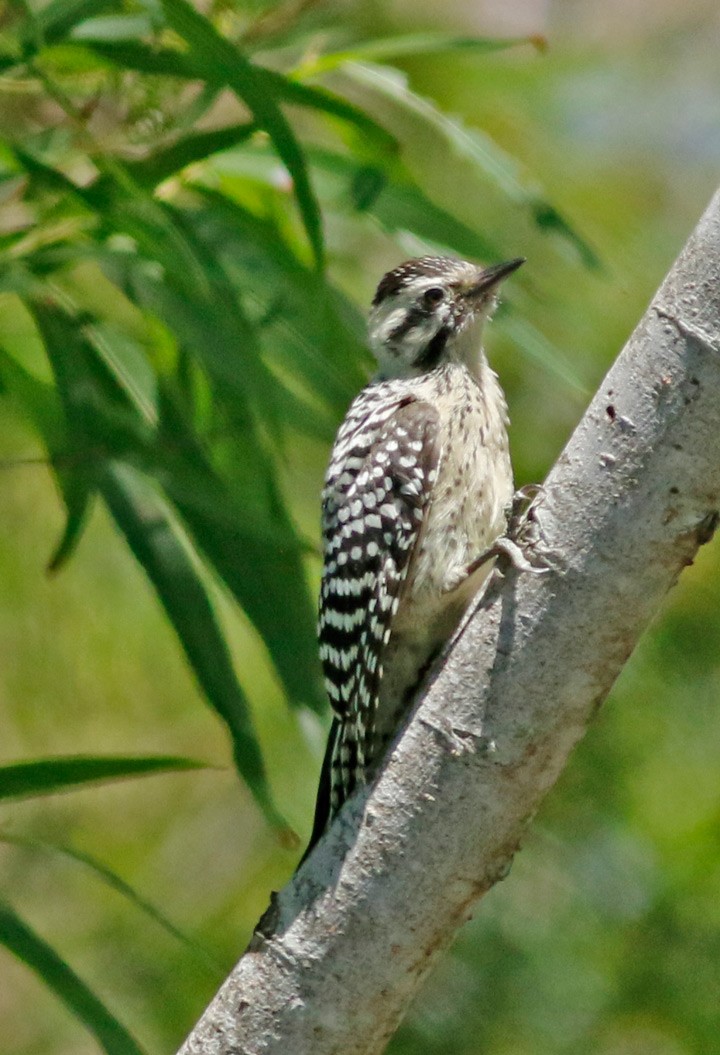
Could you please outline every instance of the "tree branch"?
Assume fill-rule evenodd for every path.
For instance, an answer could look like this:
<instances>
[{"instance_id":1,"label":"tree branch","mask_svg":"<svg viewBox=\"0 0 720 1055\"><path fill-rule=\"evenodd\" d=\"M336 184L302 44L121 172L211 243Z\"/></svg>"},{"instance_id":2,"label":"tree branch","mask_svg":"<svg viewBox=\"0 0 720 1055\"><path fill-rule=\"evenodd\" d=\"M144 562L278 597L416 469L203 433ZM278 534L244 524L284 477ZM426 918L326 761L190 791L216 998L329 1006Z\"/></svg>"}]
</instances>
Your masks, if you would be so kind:
<instances>
[{"instance_id":1,"label":"tree branch","mask_svg":"<svg viewBox=\"0 0 720 1055\"><path fill-rule=\"evenodd\" d=\"M182 1055L218 1055L292 1052L297 1055L373 1055L382 1051L427 972L485 891L506 874L525 828L677 576L714 532L720 508L720 196L718 192L549 476L537 515L553 569L544 575L509 572L489 589L453 646L374 787L352 801L298 875L279 895L255 940L182 1048Z\"/></svg>"}]
</instances>

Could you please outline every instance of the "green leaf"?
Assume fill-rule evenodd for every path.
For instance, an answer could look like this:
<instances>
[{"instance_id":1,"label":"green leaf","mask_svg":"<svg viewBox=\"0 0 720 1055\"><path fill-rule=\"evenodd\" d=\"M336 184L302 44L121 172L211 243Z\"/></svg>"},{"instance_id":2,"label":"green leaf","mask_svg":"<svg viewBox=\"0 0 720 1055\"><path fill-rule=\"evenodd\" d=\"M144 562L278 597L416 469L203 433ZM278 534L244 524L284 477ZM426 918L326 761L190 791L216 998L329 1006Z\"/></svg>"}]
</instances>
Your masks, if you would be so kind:
<instances>
[{"instance_id":1,"label":"green leaf","mask_svg":"<svg viewBox=\"0 0 720 1055\"><path fill-rule=\"evenodd\" d=\"M227 279L218 260L209 258L207 247L194 240L194 250L204 255L205 290L192 295L167 274L161 277L149 270L130 265L133 295L144 308L162 321L177 338L181 349L189 353L202 367L211 381L218 406L225 406L235 422L239 422L246 454L255 467L257 487L263 487L262 476L256 476L260 465L271 476L275 471L260 435L260 422L277 444L281 442L285 424L279 419L273 379L261 357L256 333L246 317L237 290ZM192 238L192 231L188 225L185 235Z\"/></svg>"},{"instance_id":2,"label":"green leaf","mask_svg":"<svg viewBox=\"0 0 720 1055\"><path fill-rule=\"evenodd\" d=\"M24 372L38 382L47 383L52 380L52 372L42 340L31 314L19 296L13 293L0 293L0 345L10 357L14 359Z\"/></svg>"},{"instance_id":3,"label":"green leaf","mask_svg":"<svg viewBox=\"0 0 720 1055\"><path fill-rule=\"evenodd\" d=\"M35 301L33 311L55 374L58 391L63 405L66 423L66 448L59 454L58 477L67 513L65 530L47 566L50 572L57 572L73 553L81 537L93 496L96 492L105 461L110 455L142 449L149 430L115 376L97 356L80 323L63 312L56 303Z\"/></svg>"},{"instance_id":4,"label":"green leaf","mask_svg":"<svg viewBox=\"0 0 720 1055\"><path fill-rule=\"evenodd\" d=\"M407 231L426 242L449 249L463 257L484 261L501 258L501 250L479 232L469 227L446 210L436 204L409 178L391 171L365 165L360 165L351 158L316 147L308 154L316 167L341 179L347 197L358 211L366 213L374 218L384 230L391 234Z\"/></svg>"},{"instance_id":5,"label":"green leaf","mask_svg":"<svg viewBox=\"0 0 720 1055\"><path fill-rule=\"evenodd\" d=\"M224 195L202 186L203 207L187 217L216 260L221 262L230 281L243 290L243 299L258 321L256 329L264 360L273 367L277 376L296 378L312 400L329 408L334 426L357 391L367 381L370 359L364 342L365 324L359 312L328 280L301 264L288 248L275 224L252 213ZM243 150L213 160L212 171L221 173L232 172L234 161L244 162L250 152Z\"/></svg>"},{"instance_id":6,"label":"green leaf","mask_svg":"<svg viewBox=\"0 0 720 1055\"><path fill-rule=\"evenodd\" d=\"M249 64L259 89L283 102L315 110L353 125L378 148L387 151L397 151L397 140L363 110L324 88L302 83L279 72L254 64ZM83 41L97 55L123 69L132 69L146 74L171 76L182 79L196 79L200 77L217 89L225 87L226 79L223 66L214 71L205 64L197 62L194 55L167 49L151 48L138 41L109 44L99 41ZM254 131L260 127L259 123L253 122L245 127ZM222 129L208 135L224 133Z\"/></svg>"},{"instance_id":7,"label":"green leaf","mask_svg":"<svg viewBox=\"0 0 720 1055\"><path fill-rule=\"evenodd\" d=\"M477 54L490 53L529 44L540 48L542 37L500 38L461 37L453 34L431 32L401 35L359 42L349 48L333 52L328 52L302 62L295 72L297 76L307 77L330 71L353 61L380 62L389 59L432 53L466 51Z\"/></svg>"},{"instance_id":8,"label":"green leaf","mask_svg":"<svg viewBox=\"0 0 720 1055\"><path fill-rule=\"evenodd\" d=\"M208 460L203 467L194 463L192 453L186 450L159 450L149 453L146 461L141 467L143 471L154 478L177 509L191 509L222 529L231 532L241 547L251 542L302 554L316 553L316 547L291 532L258 509L251 510L235 497L228 482L215 471ZM181 449L184 444L177 435L174 443ZM169 448L172 441L168 440L164 445ZM196 436L190 442L197 442Z\"/></svg>"},{"instance_id":9,"label":"green leaf","mask_svg":"<svg viewBox=\"0 0 720 1055\"><path fill-rule=\"evenodd\" d=\"M240 775L250 789L271 824L279 828L287 827L273 803L247 700L236 678L228 648L199 573L170 519L150 487L130 467L114 464L104 473L100 487L102 495L133 553L152 583L178 636L190 664L208 700L227 726L232 738L234 760Z\"/></svg>"},{"instance_id":10,"label":"green leaf","mask_svg":"<svg viewBox=\"0 0 720 1055\"><path fill-rule=\"evenodd\" d=\"M39 380L21 366L15 358L8 354L2 346L3 342L0 335L0 380L3 390L3 397L15 400L28 420L38 433L52 457L61 453L66 439L65 424L61 405L56 390L50 385Z\"/></svg>"},{"instance_id":11,"label":"green leaf","mask_svg":"<svg viewBox=\"0 0 720 1055\"><path fill-rule=\"evenodd\" d=\"M268 91L268 82L251 62L228 41L218 33L209 21L203 17L185 0L160 0L169 24L189 45L191 58L206 80L215 81L219 77L247 104L259 126L267 131L292 178L299 208L318 268L322 267L324 253L320 211L309 180L305 158L292 129L276 103L275 94Z\"/></svg>"},{"instance_id":12,"label":"green leaf","mask_svg":"<svg viewBox=\"0 0 720 1055\"><path fill-rule=\"evenodd\" d=\"M75 469L68 463L70 456L66 424L57 391L23 366L14 354L14 336L24 333L27 338L26 350L33 349L30 366L38 362L35 341L43 348L38 332L26 307L18 301L14 305L16 312L14 316L17 327L10 325L1 332L0 344L5 346L0 355L0 378L7 394L18 401L27 418L33 425L47 448L67 512L66 524L61 538L48 564L48 571L56 572L76 549L86 523L93 492L92 483L83 467ZM43 363L48 363L43 351Z\"/></svg>"},{"instance_id":13,"label":"green leaf","mask_svg":"<svg viewBox=\"0 0 720 1055\"><path fill-rule=\"evenodd\" d=\"M67 421L70 454L77 457L88 476L87 487L92 488L92 477L100 471L105 458L145 448L151 436L150 426L140 415L114 374L97 354L84 328L90 320L73 317L62 309L57 302L48 298L44 301L36 300L31 307L52 365Z\"/></svg>"},{"instance_id":14,"label":"green leaf","mask_svg":"<svg viewBox=\"0 0 720 1055\"><path fill-rule=\"evenodd\" d=\"M232 461L244 473L233 490L232 479L220 480L185 419L168 398L161 421L164 432L183 451L184 461L169 478L163 477L163 484L198 547L230 590L263 639L292 704L305 703L321 713L325 710L324 696L321 690L315 633L314 607L310 600L297 537L283 504L274 477L243 457L242 435L235 437L230 446ZM263 532L242 530L247 514L235 522L208 517L203 508L185 494L188 482L183 475L188 466L194 474L206 474L209 488L214 478L217 482L217 505L257 504L261 517L273 516L272 537L263 537ZM287 541L284 545L275 540L282 533ZM254 481L255 493L251 491L247 480ZM257 494L261 486L266 494Z\"/></svg>"},{"instance_id":15,"label":"green leaf","mask_svg":"<svg viewBox=\"0 0 720 1055\"><path fill-rule=\"evenodd\" d=\"M191 346L196 356L205 363L211 376L224 386L217 391L221 399L225 393L232 393L232 409L247 425L250 433L252 420L259 416L273 438L282 436L283 423L277 412L274 382L261 357L255 329L246 314L242 297L244 289L232 281L223 261L202 236L195 221L195 211L166 206L167 211L174 225L190 248L204 275L205 297L188 302L184 309L178 304L170 283L166 280L163 289L156 287L162 301L175 300L174 309L169 312L167 302L160 313L167 325L178 332L182 319L189 323L193 338ZM256 455L262 461L262 451L258 445ZM260 444L254 430L252 439L255 444Z\"/></svg>"},{"instance_id":16,"label":"green leaf","mask_svg":"<svg viewBox=\"0 0 720 1055\"><path fill-rule=\"evenodd\" d=\"M538 198L531 203L532 213L538 227L545 229L560 236L573 244L580 255L585 266L592 269L598 269L602 267L600 259L593 249L585 240L581 238L568 221L552 204L544 200Z\"/></svg>"},{"instance_id":17,"label":"green leaf","mask_svg":"<svg viewBox=\"0 0 720 1055\"><path fill-rule=\"evenodd\" d=\"M397 152L398 146L397 140L363 110L323 88L307 85L288 78L275 71L255 66L260 78L260 83L265 85L267 90L277 94L279 98L288 103L316 110L338 118L355 126L378 147L387 153ZM365 146L372 145L366 141Z\"/></svg>"},{"instance_id":18,"label":"green leaf","mask_svg":"<svg viewBox=\"0 0 720 1055\"><path fill-rule=\"evenodd\" d=\"M70 35L71 39L84 42L87 40L108 42L112 45L119 41L135 40L140 37L149 35L154 28L153 21L148 15L139 14L98 17L89 18L73 28Z\"/></svg>"},{"instance_id":19,"label":"green leaf","mask_svg":"<svg viewBox=\"0 0 720 1055\"><path fill-rule=\"evenodd\" d=\"M92 199L86 192L59 170L43 162L16 144L12 149L18 163L28 176L34 190L43 190L53 192L87 205L91 204Z\"/></svg>"},{"instance_id":20,"label":"green leaf","mask_svg":"<svg viewBox=\"0 0 720 1055\"><path fill-rule=\"evenodd\" d=\"M101 38L95 39L90 35L82 40L83 47L120 69L133 71L153 76L166 76L184 80L194 80L202 77L199 69L187 52L169 48L151 46L139 40L125 40L109 42ZM208 78L209 83L225 83L220 80L216 82Z\"/></svg>"},{"instance_id":21,"label":"green leaf","mask_svg":"<svg viewBox=\"0 0 720 1055\"><path fill-rule=\"evenodd\" d=\"M164 772L192 770L207 768L207 763L183 757L164 756L127 757L120 756L65 756L0 765L0 800L46 795L69 790L92 783L103 782Z\"/></svg>"},{"instance_id":22,"label":"green leaf","mask_svg":"<svg viewBox=\"0 0 720 1055\"><path fill-rule=\"evenodd\" d=\"M592 391L582 379L570 357L564 354L541 333L532 323L516 314L503 316L501 324L503 329L527 356L540 364L543 369L554 375L565 384L579 393L586 399L592 395Z\"/></svg>"},{"instance_id":23,"label":"green leaf","mask_svg":"<svg viewBox=\"0 0 720 1055\"><path fill-rule=\"evenodd\" d=\"M126 1029L56 951L21 919L10 905L0 901L0 943L36 974L86 1028L92 1033L107 1055L143 1055L143 1051Z\"/></svg>"},{"instance_id":24,"label":"green leaf","mask_svg":"<svg viewBox=\"0 0 720 1055\"><path fill-rule=\"evenodd\" d=\"M140 416L126 384L97 357L87 336L94 330L86 321L70 318L54 303L35 303L34 310L54 368L69 427L67 455L80 463L63 477L68 516L67 528L51 563L54 570L67 557L78 538L88 499L99 490L150 578L175 627L204 692L231 730L236 765L270 821L281 830L285 826L272 802L244 696L237 684L227 650L196 570L154 498L154 515L148 516L149 492L141 502L139 479L112 463L108 442L155 473L190 528L198 544L263 635L291 700L321 708L313 620L301 559L302 547L286 515L273 479L273 466L247 430L243 434L249 458L239 458L240 468L251 474L258 497L264 488L269 496L253 508L253 490L243 489L244 503L236 503L232 494L200 456L196 473L192 467L198 455L193 438L182 431L180 423L158 443L156 434L138 432ZM203 339L218 340L202 310L197 313ZM222 512L220 521L207 515L213 505ZM115 440L113 434L118 421L123 427ZM198 503L198 494L208 496L204 505Z\"/></svg>"},{"instance_id":25,"label":"green leaf","mask_svg":"<svg viewBox=\"0 0 720 1055\"><path fill-rule=\"evenodd\" d=\"M399 115L411 113L430 131L442 137L457 157L468 161L510 201L527 209L533 219L539 226L550 229L571 243L586 265L592 267L599 266L599 260L593 249L585 240L546 198L540 186L535 181L523 176L519 162L505 151L486 134L478 129L470 128L457 118L446 115L428 100L416 94L409 88L407 78L397 70L358 63L348 63L342 73L396 107Z\"/></svg>"},{"instance_id":26,"label":"green leaf","mask_svg":"<svg viewBox=\"0 0 720 1055\"><path fill-rule=\"evenodd\" d=\"M224 248L231 236L224 233L219 246L209 244L195 209L182 209L167 205L162 211L167 223L190 254L201 277L197 283L192 282L187 268L179 267L174 249L144 214L135 215L134 231L148 255L154 252L166 268L164 276L151 269L130 264L134 297L178 335L181 345L203 364L213 382L218 402L227 406L234 421L241 421L250 465L264 465L266 475L274 475L274 466L268 458L261 432L279 449L289 422L284 415L291 398L265 364L258 340L257 328L251 324L245 311L245 298L251 296L258 277L257 271L245 275L239 283ZM321 282L312 271L303 269L309 283L315 285ZM263 250L258 272L263 272L267 254ZM283 257L295 260L283 241Z\"/></svg>"},{"instance_id":27,"label":"green leaf","mask_svg":"<svg viewBox=\"0 0 720 1055\"><path fill-rule=\"evenodd\" d=\"M0 840L7 844L60 856L82 865L90 870L102 881L125 898L173 937L182 943L215 974L222 976L224 972L222 966L194 939L172 923L162 911L142 896L113 870L92 856L70 846L58 844L9 832L0 831Z\"/></svg>"},{"instance_id":28,"label":"green leaf","mask_svg":"<svg viewBox=\"0 0 720 1055\"><path fill-rule=\"evenodd\" d=\"M205 159L215 153L243 143L258 129L254 121L193 134L179 140L170 146L160 150L139 161L128 163L128 168L133 178L144 187L152 188L189 165Z\"/></svg>"},{"instance_id":29,"label":"green leaf","mask_svg":"<svg viewBox=\"0 0 720 1055\"><path fill-rule=\"evenodd\" d=\"M138 341L126 334L121 327L105 322L95 322L84 327L84 335L138 412L148 424L155 424L157 420L157 391L156 378L144 350Z\"/></svg>"},{"instance_id":30,"label":"green leaf","mask_svg":"<svg viewBox=\"0 0 720 1055\"><path fill-rule=\"evenodd\" d=\"M85 20L108 11L120 11L122 7L122 0L51 0L50 4L45 5L34 18L36 28L45 46L62 40L77 26Z\"/></svg>"},{"instance_id":31,"label":"green leaf","mask_svg":"<svg viewBox=\"0 0 720 1055\"><path fill-rule=\"evenodd\" d=\"M274 381L260 357L255 332L245 315L239 289L231 283L221 263L197 235L189 212L153 200L142 193L139 197L126 196L112 178L106 185L109 196L105 206L108 218L132 236L147 259L139 254L97 253L96 259L121 263L131 297L164 321L168 329L177 335L182 346L202 361L219 390L248 421L259 416L273 437L281 435L282 423L277 414ZM143 380L136 365L129 375L121 365L130 347L126 341L124 354L116 338L114 354L96 325L79 334L83 342L92 341L123 390L132 395L136 406L149 424L155 419L152 377L146 372ZM77 325L68 339L78 345ZM262 461L262 450L256 445L255 456ZM135 398L144 391L144 405Z\"/></svg>"},{"instance_id":32,"label":"green leaf","mask_svg":"<svg viewBox=\"0 0 720 1055\"><path fill-rule=\"evenodd\" d=\"M62 477L62 495L66 510L66 523L61 537L47 564L47 573L56 573L61 569L76 550L88 520L95 489L93 480L84 472L63 472Z\"/></svg>"},{"instance_id":33,"label":"green leaf","mask_svg":"<svg viewBox=\"0 0 720 1055\"><path fill-rule=\"evenodd\" d=\"M95 466L109 455L101 437L113 434L114 422L127 423L127 443L122 447L123 432L118 435L114 450L153 471L178 510L198 546L264 638L290 700L323 710L314 628L314 609L308 594L298 538L288 517L276 479L276 468L257 432L258 410L262 410L264 426L272 425L276 384L255 350L253 332L243 320L235 292L217 261L186 224L184 232L203 259L211 301L180 294L168 280L141 271L134 256L130 264L135 296L179 334L182 343L208 368L217 401L225 409L230 425L228 471L238 478L234 493L228 482L217 489L217 506L226 512L238 506L237 522L233 524L226 515L212 520L194 498L187 499L188 479L206 473L208 487L215 474L186 425L178 416L159 438L138 432L138 414L131 415L126 393L116 387L106 393L107 376L97 371L102 364L86 362L87 343L71 324L46 306L40 306L49 344L62 345L52 357L70 414L76 421L74 442L86 451L96 449ZM99 384L97 395L88 402L94 378ZM160 454L174 450L183 456L175 460ZM256 520L252 532L243 531L248 518Z\"/></svg>"},{"instance_id":34,"label":"green leaf","mask_svg":"<svg viewBox=\"0 0 720 1055\"><path fill-rule=\"evenodd\" d=\"M293 705L306 704L322 714L326 707L320 684L314 612L308 593L304 569L296 551L289 551L246 539L240 551L237 547L237 532L220 523L211 521L197 513L192 506L178 502L178 507L194 538L261 634Z\"/></svg>"},{"instance_id":35,"label":"green leaf","mask_svg":"<svg viewBox=\"0 0 720 1055\"><path fill-rule=\"evenodd\" d=\"M20 0L25 16L20 28L17 55L0 55L0 72L7 70L23 62L31 61L44 47L61 42L75 27L91 16L100 14L104 11L114 11L120 9L123 0L52 0L38 11L25 0Z\"/></svg>"}]
</instances>

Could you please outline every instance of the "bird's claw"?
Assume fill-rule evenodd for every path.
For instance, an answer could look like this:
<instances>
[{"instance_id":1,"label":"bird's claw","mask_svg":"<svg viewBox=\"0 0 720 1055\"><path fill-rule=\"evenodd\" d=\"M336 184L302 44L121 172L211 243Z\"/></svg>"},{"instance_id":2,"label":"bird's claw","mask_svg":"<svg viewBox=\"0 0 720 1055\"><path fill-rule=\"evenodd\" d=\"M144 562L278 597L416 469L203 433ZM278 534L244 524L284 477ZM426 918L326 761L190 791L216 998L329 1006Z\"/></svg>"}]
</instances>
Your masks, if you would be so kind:
<instances>
[{"instance_id":1,"label":"bird's claw","mask_svg":"<svg viewBox=\"0 0 720 1055\"><path fill-rule=\"evenodd\" d=\"M537 511L545 496L545 488L539 484L528 484L517 490L513 496L506 534L497 541L496 545L518 571L542 574L551 570L552 565L541 551L543 542L543 534L537 515Z\"/></svg>"},{"instance_id":2,"label":"bird's claw","mask_svg":"<svg viewBox=\"0 0 720 1055\"><path fill-rule=\"evenodd\" d=\"M506 558L510 565L518 571L539 574L549 571L549 567L543 563L531 563L524 554L519 544L507 536L503 536L497 540L491 548L496 558Z\"/></svg>"},{"instance_id":3,"label":"bird's claw","mask_svg":"<svg viewBox=\"0 0 720 1055\"><path fill-rule=\"evenodd\" d=\"M551 571L551 565L538 550L542 534L535 512L544 495L544 490L541 485L531 484L518 489L514 494L508 518L506 533L495 541L491 546L472 562L468 569L469 574L491 560L498 559L501 571L503 563L514 567L517 571L541 574Z\"/></svg>"}]
</instances>

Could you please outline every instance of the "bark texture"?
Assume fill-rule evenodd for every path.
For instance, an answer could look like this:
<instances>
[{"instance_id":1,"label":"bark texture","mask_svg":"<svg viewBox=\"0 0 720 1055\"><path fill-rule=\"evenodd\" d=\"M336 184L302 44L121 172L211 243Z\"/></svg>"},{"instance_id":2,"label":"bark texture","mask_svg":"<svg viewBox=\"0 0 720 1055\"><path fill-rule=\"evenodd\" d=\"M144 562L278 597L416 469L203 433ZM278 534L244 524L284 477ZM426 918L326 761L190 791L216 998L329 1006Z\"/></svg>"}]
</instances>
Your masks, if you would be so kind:
<instances>
[{"instance_id":1,"label":"bark texture","mask_svg":"<svg viewBox=\"0 0 720 1055\"><path fill-rule=\"evenodd\" d=\"M495 582L461 632L373 788L352 802L294 880L277 897L264 927L270 938L258 934L182 1048L182 1055L287 1055L373 1055L382 1051L427 972L485 891L506 874L522 833L678 575L713 533L720 508L720 196L718 192L549 476L536 514L553 569L544 575L510 572Z\"/></svg>"}]
</instances>

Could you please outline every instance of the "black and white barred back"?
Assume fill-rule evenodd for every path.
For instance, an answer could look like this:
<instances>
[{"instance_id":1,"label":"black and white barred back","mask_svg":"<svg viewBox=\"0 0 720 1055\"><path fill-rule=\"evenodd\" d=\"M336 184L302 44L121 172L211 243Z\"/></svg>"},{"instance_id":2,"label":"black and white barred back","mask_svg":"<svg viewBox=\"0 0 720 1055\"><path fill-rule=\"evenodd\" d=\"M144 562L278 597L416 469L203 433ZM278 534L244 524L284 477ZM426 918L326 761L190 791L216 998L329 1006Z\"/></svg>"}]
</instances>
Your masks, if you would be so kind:
<instances>
[{"instance_id":1,"label":"black and white barred back","mask_svg":"<svg viewBox=\"0 0 720 1055\"><path fill-rule=\"evenodd\" d=\"M360 773L366 772L375 756L375 723L379 685L383 676L382 652L387 645L435 479L438 459L436 416L429 405L402 391L408 386L397 380L372 385L355 401L338 435L323 494L323 532L326 564L321 588L319 625L320 653L329 698L337 715L330 775L330 810L333 815L354 789Z\"/></svg>"},{"instance_id":2,"label":"black and white barred back","mask_svg":"<svg viewBox=\"0 0 720 1055\"><path fill-rule=\"evenodd\" d=\"M338 431L326 477L322 505L324 564L319 610L320 653L329 700L335 713L324 762L309 852L354 788L372 778L412 691L441 642L447 638L471 595L463 587L468 564L502 532L512 489L503 395L479 345L479 326L471 327L489 313L496 283L519 262L484 271L464 262L438 257L409 262L385 276L378 288L371 317L371 333L382 374L356 397Z\"/></svg>"}]
</instances>

